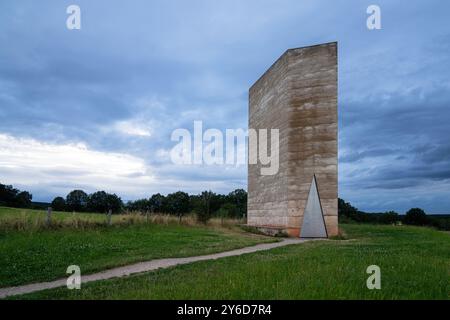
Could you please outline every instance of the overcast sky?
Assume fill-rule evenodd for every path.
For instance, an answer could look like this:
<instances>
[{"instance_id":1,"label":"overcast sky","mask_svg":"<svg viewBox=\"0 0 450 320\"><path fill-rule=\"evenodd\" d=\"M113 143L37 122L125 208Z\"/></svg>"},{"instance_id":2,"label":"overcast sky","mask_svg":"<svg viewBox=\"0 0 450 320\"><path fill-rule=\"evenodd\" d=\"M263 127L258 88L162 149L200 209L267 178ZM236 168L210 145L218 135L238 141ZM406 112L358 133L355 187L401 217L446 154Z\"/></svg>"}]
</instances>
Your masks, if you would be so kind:
<instances>
[{"instance_id":1,"label":"overcast sky","mask_svg":"<svg viewBox=\"0 0 450 320\"><path fill-rule=\"evenodd\" d=\"M401 213L412 207L421 207L432 213L450 213L450 3L446 1L274 1L249 0L161 1L31 1L1 0L0 5L0 181L33 192L34 200L46 201L78 187L88 192L99 190L117 193L125 200L147 197L156 192L166 193L181 190L193 193L208 189L218 192L228 192L236 188L247 188L246 166L183 166L171 164L169 153L174 144L169 138L175 128L192 129L194 120L202 120L205 128L248 128L248 89L258 78L286 49L338 40L339 52L339 195L362 210L373 211L397 210ZM367 8L372 3L381 7L382 29L369 31L366 26ZM81 30L68 30L66 9L72 3L81 7Z\"/></svg>"}]
</instances>

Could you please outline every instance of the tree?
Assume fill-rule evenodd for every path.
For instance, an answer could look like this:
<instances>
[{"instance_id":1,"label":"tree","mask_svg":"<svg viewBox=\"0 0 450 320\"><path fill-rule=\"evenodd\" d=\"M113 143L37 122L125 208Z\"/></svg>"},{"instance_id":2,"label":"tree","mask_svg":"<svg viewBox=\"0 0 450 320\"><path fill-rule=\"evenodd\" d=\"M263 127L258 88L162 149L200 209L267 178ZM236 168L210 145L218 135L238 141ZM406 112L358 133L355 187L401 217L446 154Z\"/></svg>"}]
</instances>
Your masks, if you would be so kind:
<instances>
[{"instance_id":1,"label":"tree","mask_svg":"<svg viewBox=\"0 0 450 320\"><path fill-rule=\"evenodd\" d=\"M397 213L393 211L389 211L389 212L382 213L379 218L379 222L383 224L391 224L395 223L399 220L398 213Z\"/></svg>"},{"instance_id":2,"label":"tree","mask_svg":"<svg viewBox=\"0 0 450 320\"><path fill-rule=\"evenodd\" d=\"M340 198L338 198L338 215L340 216L344 216L351 219L356 221L360 221L361 219L359 216L359 210L351 205L351 204L347 202Z\"/></svg>"},{"instance_id":3,"label":"tree","mask_svg":"<svg viewBox=\"0 0 450 320\"><path fill-rule=\"evenodd\" d=\"M140 200L130 201L128 202L126 206L129 211L135 211L144 212L150 209L149 200L145 199L138 199Z\"/></svg>"},{"instance_id":4,"label":"tree","mask_svg":"<svg viewBox=\"0 0 450 320\"><path fill-rule=\"evenodd\" d=\"M426 214L423 209L417 208L411 208L406 214L404 218L404 223L406 224L413 225L417 225L421 226L429 224L429 220Z\"/></svg>"},{"instance_id":5,"label":"tree","mask_svg":"<svg viewBox=\"0 0 450 320\"><path fill-rule=\"evenodd\" d=\"M9 206L13 206L15 202L15 198L18 193L18 190L13 188L13 186L0 184L0 204L2 205Z\"/></svg>"},{"instance_id":6,"label":"tree","mask_svg":"<svg viewBox=\"0 0 450 320\"><path fill-rule=\"evenodd\" d=\"M0 205L8 206L13 207L18 207L27 208L31 206L32 195L26 191L21 191L15 188L11 185L6 185L0 184Z\"/></svg>"},{"instance_id":7,"label":"tree","mask_svg":"<svg viewBox=\"0 0 450 320\"><path fill-rule=\"evenodd\" d=\"M18 193L15 198L15 206L22 208L27 208L31 206L32 195L28 192L26 191L22 191Z\"/></svg>"},{"instance_id":8,"label":"tree","mask_svg":"<svg viewBox=\"0 0 450 320\"><path fill-rule=\"evenodd\" d=\"M87 205L88 209L94 212L103 213L107 213L110 209L114 213L120 212L123 206L123 202L117 195L113 194L106 193L105 191L98 191L93 193L88 196Z\"/></svg>"},{"instance_id":9,"label":"tree","mask_svg":"<svg viewBox=\"0 0 450 320\"><path fill-rule=\"evenodd\" d=\"M232 204L236 207L236 209L233 214L232 217L239 217L237 218L245 217L247 213L247 193L245 190L241 189L236 189L228 194L227 197L227 202L231 203Z\"/></svg>"},{"instance_id":10,"label":"tree","mask_svg":"<svg viewBox=\"0 0 450 320\"><path fill-rule=\"evenodd\" d=\"M236 212L238 212L238 210L235 204L231 203L228 202L223 204L218 211L215 212L215 215L221 219L221 224L224 225L224 219L228 217L237 217L240 215Z\"/></svg>"},{"instance_id":11,"label":"tree","mask_svg":"<svg viewBox=\"0 0 450 320\"><path fill-rule=\"evenodd\" d=\"M85 211L87 208L88 196L84 191L80 190L73 190L67 195L66 200L66 205L69 210L74 211Z\"/></svg>"},{"instance_id":12,"label":"tree","mask_svg":"<svg viewBox=\"0 0 450 320\"><path fill-rule=\"evenodd\" d=\"M164 212L169 212L166 203L166 197L158 193L153 195L148 199L140 199L133 201L129 201L125 207L130 211L138 211L145 212L147 211L163 213Z\"/></svg>"},{"instance_id":13,"label":"tree","mask_svg":"<svg viewBox=\"0 0 450 320\"><path fill-rule=\"evenodd\" d=\"M98 191L93 193L88 196L87 205L88 210L94 212L102 213L106 213L108 210L108 196L106 192L104 191Z\"/></svg>"},{"instance_id":14,"label":"tree","mask_svg":"<svg viewBox=\"0 0 450 320\"><path fill-rule=\"evenodd\" d=\"M191 210L190 199L188 194L184 192L180 191L167 195L166 200L167 205L167 209L169 213L177 215L181 221L182 216Z\"/></svg>"},{"instance_id":15,"label":"tree","mask_svg":"<svg viewBox=\"0 0 450 320\"><path fill-rule=\"evenodd\" d=\"M166 200L164 196L159 193L152 195L149 200L149 209L153 212L165 212L164 208Z\"/></svg>"},{"instance_id":16,"label":"tree","mask_svg":"<svg viewBox=\"0 0 450 320\"><path fill-rule=\"evenodd\" d=\"M197 216L197 220L202 223L206 224L207 222L211 217L211 200L214 194L210 191L205 191L201 193L201 194L198 198L197 206L196 210Z\"/></svg>"},{"instance_id":17,"label":"tree","mask_svg":"<svg viewBox=\"0 0 450 320\"><path fill-rule=\"evenodd\" d=\"M64 198L60 197L55 197L51 204L52 209L56 211L65 211L66 209L66 202Z\"/></svg>"},{"instance_id":18,"label":"tree","mask_svg":"<svg viewBox=\"0 0 450 320\"><path fill-rule=\"evenodd\" d=\"M120 197L115 194L107 194L107 208L108 210L112 210L112 213L118 213L122 211L123 207L123 202Z\"/></svg>"}]
</instances>

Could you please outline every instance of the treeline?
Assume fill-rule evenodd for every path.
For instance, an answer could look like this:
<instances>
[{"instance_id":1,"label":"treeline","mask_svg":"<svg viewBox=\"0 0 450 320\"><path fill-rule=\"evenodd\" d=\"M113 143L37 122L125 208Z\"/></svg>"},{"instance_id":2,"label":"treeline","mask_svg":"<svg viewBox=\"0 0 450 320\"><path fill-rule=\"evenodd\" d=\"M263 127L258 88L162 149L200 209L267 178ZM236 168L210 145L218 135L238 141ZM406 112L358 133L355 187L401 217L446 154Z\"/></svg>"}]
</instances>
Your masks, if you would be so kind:
<instances>
[{"instance_id":1,"label":"treeline","mask_svg":"<svg viewBox=\"0 0 450 320\"><path fill-rule=\"evenodd\" d=\"M153 195L149 198L128 202L125 207L130 211L157 212L171 214L182 215L193 211L203 219L213 216L240 218L245 217L247 212L247 192L242 189L237 189L225 195L215 193L211 191L204 191L197 195L190 195L184 192L180 191L164 196L158 193Z\"/></svg>"},{"instance_id":2,"label":"treeline","mask_svg":"<svg viewBox=\"0 0 450 320\"><path fill-rule=\"evenodd\" d=\"M82 190L73 190L65 197L55 197L51 204L52 209L58 211L65 211L106 213L110 210L114 213L120 213L124 207L123 200L115 194L110 194L104 191L99 191L89 194L88 194Z\"/></svg>"},{"instance_id":3,"label":"treeline","mask_svg":"<svg viewBox=\"0 0 450 320\"><path fill-rule=\"evenodd\" d=\"M207 191L192 196L182 191L175 192L165 195L158 193L146 198L124 203L118 195L100 191L88 194L82 190L73 190L65 198L56 196L50 205L55 211L66 211L106 213L110 210L114 213L118 213L126 211L146 213L161 213L175 215L180 218L184 215L191 213L195 214L200 221L205 222L212 217L244 218L247 213L247 192L242 189L237 189L225 195ZM350 222L387 224L393 224L402 223L411 225L430 226L443 230L450 230L450 215L427 215L421 208L412 208L403 216L394 211L390 211L382 213L367 213L357 209L339 197L338 206L339 222ZM31 193L19 190L10 185L0 184L0 206L27 208L33 208L37 206L33 204ZM42 203L37 207L42 208Z\"/></svg>"},{"instance_id":4,"label":"treeline","mask_svg":"<svg viewBox=\"0 0 450 320\"><path fill-rule=\"evenodd\" d=\"M215 216L237 218L241 218L245 216L247 211L247 192L242 189L237 189L226 195L219 194L209 191L205 191L197 195L190 195L181 191L171 193L166 196L159 193L152 195L151 197L128 202L124 204L120 197L114 194L110 194L103 191L98 191L88 195L84 190L75 190L70 192L65 198L61 197L57 197L52 201L51 206L54 210L59 211L93 212L104 213L110 210L114 213L119 213L123 211L139 212L144 213L160 213L176 215L181 218L184 214L195 213L200 221L206 222L210 217Z\"/></svg>"},{"instance_id":5,"label":"treeline","mask_svg":"<svg viewBox=\"0 0 450 320\"><path fill-rule=\"evenodd\" d=\"M89 194L82 190L74 190L67 194L66 198L59 196L54 198L50 205L54 211L107 213L110 209L114 213L120 213L126 211L146 213L159 213L175 215L181 218L184 215L191 213L195 214L201 222L205 222L210 218L214 216L220 217L241 218L245 217L247 213L247 192L242 189L237 189L227 194L218 194L211 191L204 191L196 195L190 195L185 192L181 191L176 192L165 195L158 193L151 196L150 197L124 203L120 197L115 194L111 194L104 191L99 191ZM32 196L29 192L16 189L11 186L0 184L0 205L4 206L26 208L33 208ZM40 203L37 207L42 208L43 204Z\"/></svg>"},{"instance_id":6,"label":"treeline","mask_svg":"<svg viewBox=\"0 0 450 320\"><path fill-rule=\"evenodd\" d=\"M361 211L354 207L350 203L338 198L338 213L340 222L353 222L364 223L387 224L393 224L402 223L410 225L425 226L431 226L443 230L450 230L450 217L447 215L427 215L423 209L417 208L412 208L407 211L405 215L400 215L394 211L389 211L382 213L368 213Z\"/></svg>"},{"instance_id":7,"label":"treeline","mask_svg":"<svg viewBox=\"0 0 450 320\"><path fill-rule=\"evenodd\" d=\"M10 185L6 185L0 184L0 206L4 206L22 208L30 208L32 204L32 195L28 192L19 190Z\"/></svg>"}]
</instances>

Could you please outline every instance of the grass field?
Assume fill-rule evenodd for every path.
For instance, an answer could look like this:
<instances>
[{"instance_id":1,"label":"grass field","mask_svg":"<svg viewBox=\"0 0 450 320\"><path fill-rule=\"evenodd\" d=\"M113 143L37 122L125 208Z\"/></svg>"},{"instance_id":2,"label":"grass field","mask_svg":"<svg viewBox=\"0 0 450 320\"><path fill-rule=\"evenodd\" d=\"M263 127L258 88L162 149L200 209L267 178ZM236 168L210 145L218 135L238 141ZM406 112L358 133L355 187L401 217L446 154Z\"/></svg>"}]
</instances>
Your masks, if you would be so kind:
<instances>
[{"instance_id":1,"label":"grass field","mask_svg":"<svg viewBox=\"0 0 450 320\"><path fill-rule=\"evenodd\" d=\"M47 211L43 210L24 209L4 207L0 207L0 231L34 231L46 229L58 229L62 228L83 229L90 229L107 225L107 217L105 214L91 213L73 213L53 211L51 217L51 226L46 225ZM181 221L177 216L160 214L157 213L149 215L148 220L146 216L138 213L127 213L123 214L113 214L111 220L112 225L116 225L125 226L133 224L145 224L149 223L156 224L164 224L199 225L194 216L190 215L183 217ZM209 226L228 227L234 226L239 223L243 223L243 221L235 219L225 219L213 218L208 223Z\"/></svg>"},{"instance_id":2,"label":"grass field","mask_svg":"<svg viewBox=\"0 0 450 320\"><path fill-rule=\"evenodd\" d=\"M349 240L315 241L241 256L194 263L123 278L84 284L81 290L54 289L11 298L26 299L449 299L450 287L450 234L429 228L394 226L344 224L340 226ZM191 217L184 218L181 223L174 217L153 216L148 222L143 216L125 215L114 216L112 226L106 226L104 215L90 214L54 213L51 227L45 226L45 212L41 211L5 208L0 208L0 287L57 279L65 276L67 265L78 264L84 274L134 262L166 257L182 257L223 251L270 241L275 239L247 233L232 225L232 221L224 224L217 220L211 222L209 226L198 226ZM366 268L370 265L378 265L381 269L382 290L368 290L366 286Z\"/></svg>"},{"instance_id":3,"label":"grass field","mask_svg":"<svg viewBox=\"0 0 450 320\"><path fill-rule=\"evenodd\" d=\"M244 233L237 228L223 228L214 226L180 225L177 220L163 219L163 223L146 223L144 218L135 218L128 220L122 216L114 217L114 223L111 227L104 224L105 217L97 214L77 214L75 219L71 213L55 213L53 219L57 228L42 228L42 222L46 213L41 211L5 208L0 208L0 287L10 286L57 279L66 276L66 270L69 265L79 265L84 274L139 261L172 257L182 257L219 252L252 245L263 242L270 242L275 240L264 236ZM125 224L119 221L134 222ZM187 219L185 223L193 223Z\"/></svg>"},{"instance_id":4,"label":"grass field","mask_svg":"<svg viewBox=\"0 0 450 320\"><path fill-rule=\"evenodd\" d=\"M269 251L211 261L199 262L129 277L85 284L80 290L70 290L63 288L48 290L14 298L27 299L449 299L450 287L450 234L426 228L362 225L344 225L345 232L353 240L337 241L317 241L275 249ZM381 268L381 290L368 290L366 286L366 267L375 264Z\"/></svg>"}]
</instances>

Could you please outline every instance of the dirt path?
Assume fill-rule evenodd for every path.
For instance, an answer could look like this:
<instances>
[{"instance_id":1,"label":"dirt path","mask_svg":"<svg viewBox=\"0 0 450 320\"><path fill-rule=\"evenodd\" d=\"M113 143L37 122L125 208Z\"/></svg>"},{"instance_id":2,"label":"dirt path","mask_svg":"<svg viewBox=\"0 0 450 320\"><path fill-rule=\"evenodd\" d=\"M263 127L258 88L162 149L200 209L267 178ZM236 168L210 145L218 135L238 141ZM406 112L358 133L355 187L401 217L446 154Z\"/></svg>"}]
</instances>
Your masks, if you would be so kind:
<instances>
[{"instance_id":1,"label":"dirt path","mask_svg":"<svg viewBox=\"0 0 450 320\"><path fill-rule=\"evenodd\" d=\"M299 239L284 239L279 242L262 244L214 254L182 258L172 258L152 260L107 270L89 275L81 276L82 285L83 284L94 281L127 276L133 274L155 270L161 268L166 268L198 261L219 259L224 257L237 256L244 254L271 249L288 245L302 243L309 240ZM10 296L24 294L42 290L66 286L66 278L53 281L38 283L13 287L0 288L0 299Z\"/></svg>"}]
</instances>

